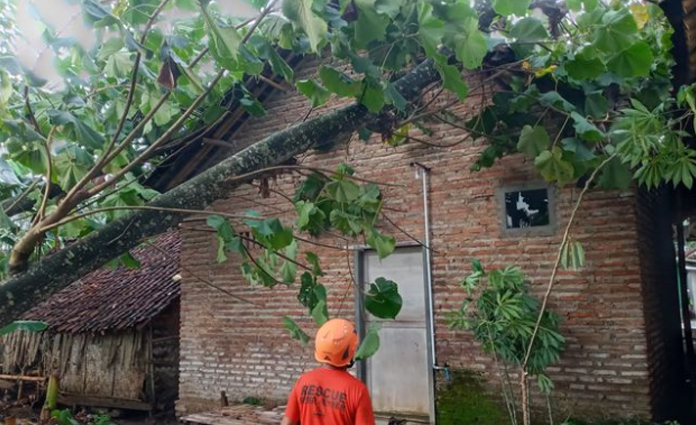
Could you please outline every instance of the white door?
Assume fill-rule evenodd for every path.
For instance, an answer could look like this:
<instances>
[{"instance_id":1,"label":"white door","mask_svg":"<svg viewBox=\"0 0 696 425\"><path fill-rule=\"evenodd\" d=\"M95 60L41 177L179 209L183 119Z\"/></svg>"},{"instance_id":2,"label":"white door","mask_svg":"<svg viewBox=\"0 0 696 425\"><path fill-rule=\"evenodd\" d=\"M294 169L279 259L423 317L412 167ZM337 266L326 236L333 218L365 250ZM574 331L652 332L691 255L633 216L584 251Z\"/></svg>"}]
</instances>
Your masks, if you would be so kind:
<instances>
[{"instance_id":1,"label":"white door","mask_svg":"<svg viewBox=\"0 0 696 425\"><path fill-rule=\"evenodd\" d=\"M364 374L372 399L375 412L379 414L428 419L431 405L431 381L429 374L426 316L426 299L425 294L423 253L421 248L398 248L392 255L380 261L375 251L367 251L362 254L362 281L366 289L378 276L397 282L403 301L403 307L396 320L385 320L360 312L363 329L367 329L371 323L379 322L383 325L380 334L380 348L376 355L366 361Z\"/></svg>"}]
</instances>

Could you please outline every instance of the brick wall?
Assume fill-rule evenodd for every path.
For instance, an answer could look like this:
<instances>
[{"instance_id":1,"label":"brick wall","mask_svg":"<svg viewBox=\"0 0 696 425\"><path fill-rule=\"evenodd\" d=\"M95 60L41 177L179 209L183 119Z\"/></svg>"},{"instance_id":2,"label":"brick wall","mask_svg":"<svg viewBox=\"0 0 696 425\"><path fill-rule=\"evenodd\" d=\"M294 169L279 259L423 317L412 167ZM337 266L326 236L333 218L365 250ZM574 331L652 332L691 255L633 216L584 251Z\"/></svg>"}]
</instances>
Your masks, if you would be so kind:
<instances>
[{"instance_id":1,"label":"brick wall","mask_svg":"<svg viewBox=\"0 0 696 425\"><path fill-rule=\"evenodd\" d=\"M481 371L496 380L490 359L479 351L474 340L467 332L449 330L443 313L459 307L464 295L458 284L476 258L487 266L519 265L531 277L535 291L542 292L548 280L563 229L552 235L519 237L502 235L496 191L499 186L540 180L530 163L520 156L508 157L491 169L472 174L470 166L484 147L483 142L469 140L444 150L412 143L398 148L385 147L376 138L366 144L356 139L326 154L310 153L297 158L304 164L332 168L344 161L355 167L360 177L402 185L385 188L385 211L396 224L416 238L423 238L421 181L415 179L409 162L418 161L432 168L431 185L433 262L438 363ZM550 307L561 315L568 346L559 364L550 370L556 385L554 404L563 411L582 415L647 416L650 412L651 379L646 341L643 293L634 193L590 191L578 215L574 236L583 243L587 254L587 267L581 272L560 272ZM187 221L183 226L181 364L179 412L198 410L215 406L223 389L232 400L251 396L283 400L299 373L313 366L310 347L302 347L282 328L281 317L289 315L308 331L313 325L296 300L297 288L252 288L241 278L235 257L220 265L215 262L215 239L202 219ZM249 121L235 143L242 147L302 119L310 108L302 96L280 92L266 102L267 117ZM331 314L349 317L353 314L352 291L349 270L353 255L342 250L313 247L320 255L326 275L322 281L329 289ZM256 187L245 186L210 207L213 211L242 212L250 207L264 214L278 216L292 223L294 209L280 195L261 200ZM572 187L557 191L555 215L562 229L580 191ZM466 134L457 129L438 127L430 142L446 144L458 141ZM272 189L291 195L296 177L282 177L272 184ZM476 109L486 99L475 95L458 109L461 114ZM386 223L383 228L405 242L409 237ZM211 286L214 284L257 305L234 299ZM321 241L331 246L346 242L327 238ZM299 75L311 73L311 63Z\"/></svg>"}]
</instances>

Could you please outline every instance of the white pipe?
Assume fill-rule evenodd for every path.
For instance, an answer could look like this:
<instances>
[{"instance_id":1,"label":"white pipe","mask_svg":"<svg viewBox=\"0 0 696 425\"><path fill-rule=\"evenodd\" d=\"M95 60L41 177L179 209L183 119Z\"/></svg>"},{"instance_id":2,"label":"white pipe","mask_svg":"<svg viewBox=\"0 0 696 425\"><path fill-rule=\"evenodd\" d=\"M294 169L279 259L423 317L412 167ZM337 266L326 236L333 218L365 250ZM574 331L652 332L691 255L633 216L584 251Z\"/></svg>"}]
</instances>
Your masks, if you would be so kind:
<instances>
[{"instance_id":1,"label":"white pipe","mask_svg":"<svg viewBox=\"0 0 696 425\"><path fill-rule=\"evenodd\" d=\"M432 263L430 210L429 193L429 174L431 169L417 162L410 164L419 167L421 172L424 209L424 242L426 253L425 265L426 271L426 284L427 288L426 292L427 300L429 307L429 321L430 327L429 332L432 362L435 370L441 369L438 365L436 357L435 336L434 296L433 291Z\"/></svg>"}]
</instances>

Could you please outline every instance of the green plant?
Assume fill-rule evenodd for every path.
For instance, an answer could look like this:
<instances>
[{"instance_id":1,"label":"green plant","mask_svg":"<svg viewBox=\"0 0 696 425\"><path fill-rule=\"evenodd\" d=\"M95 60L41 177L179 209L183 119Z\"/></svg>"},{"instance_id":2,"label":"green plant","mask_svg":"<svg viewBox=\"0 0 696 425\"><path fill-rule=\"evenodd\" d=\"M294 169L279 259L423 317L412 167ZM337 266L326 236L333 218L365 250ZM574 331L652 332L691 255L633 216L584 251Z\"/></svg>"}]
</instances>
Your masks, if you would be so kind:
<instances>
[{"instance_id":1,"label":"green plant","mask_svg":"<svg viewBox=\"0 0 696 425\"><path fill-rule=\"evenodd\" d=\"M96 415L85 415L80 417L79 420L75 417L69 409L63 409L61 410L54 410L51 414L51 418L59 425L108 425L112 424L110 416L102 414Z\"/></svg>"},{"instance_id":2,"label":"green plant","mask_svg":"<svg viewBox=\"0 0 696 425\"><path fill-rule=\"evenodd\" d=\"M522 368L540 312L540 301L529 293L529 286L523 273L518 267L508 267L486 271L478 260L473 262L473 272L460 283L468 296L459 310L449 314L450 327L471 330L485 353L492 355L499 370L510 419L513 424L517 422L516 413L517 405L509 378L509 367ZM529 360L524 368L524 373L536 378L537 385L542 392L548 395L553 388L553 381L544 373L547 367L557 361L564 345L564 339L558 329L558 318L554 313L544 312L537 335L530 352Z\"/></svg>"}]
</instances>

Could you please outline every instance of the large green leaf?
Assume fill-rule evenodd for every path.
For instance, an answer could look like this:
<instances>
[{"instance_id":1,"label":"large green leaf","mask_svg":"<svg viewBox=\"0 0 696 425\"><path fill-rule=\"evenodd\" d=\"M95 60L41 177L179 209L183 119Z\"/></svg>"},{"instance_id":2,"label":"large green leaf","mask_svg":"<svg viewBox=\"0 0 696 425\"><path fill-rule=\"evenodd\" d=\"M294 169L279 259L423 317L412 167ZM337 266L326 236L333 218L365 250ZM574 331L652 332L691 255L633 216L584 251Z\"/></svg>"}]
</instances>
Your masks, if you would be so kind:
<instances>
[{"instance_id":1,"label":"large green leaf","mask_svg":"<svg viewBox=\"0 0 696 425\"><path fill-rule=\"evenodd\" d=\"M517 150L524 153L531 158L535 158L542 152L548 148L550 143L550 138L545 128L541 126L532 127L526 124L522 130L517 146Z\"/></svg>"},{"instance_id":2,"label":"large green leaf","mask_svg":"<svg viewBox=\"0 0 696 425\"><path fill-rule=\"evenodd\" d=\"M384 97L387 102L395 107L398 111L405 111L408 104L407 100L406 100L393 83L388 83L386 88L384 91Z\"/></svg>"},{"instance_id":3,"label":"large green leaf","mask_svg":"<svg viewBox=\"0 0 696 425\"><path fill-rule=\"evenodd\" d=\"M365 307L369 313L379 318L386 319L395 319L402 307L402 298L398 292L398 287L396 283L379 276L370 286L370 289L365 297Z\"/></svg>"},{"instance_id":4,"label":"large green leaf","mask_svg":"<svg viewBox=\"0 0 696 425\"><path fill-rule=\"evenodd\" d=\"M493 0L493 6L495 11L500 14L504 16L508 16L513 15L522 16L526 15L532 0Z\"/></svg>"},{"instance_id":5,"label":"large green leaf","mask_svg":"<svg viewBox=\"0 0 696 425\"><path fill-rule=\"evenodd\" d=\"M624 78L641 77L646 77L650 74L650 70L653 63L654 58L651 47L644 41L640 41L635 43L615 56L608 62L607 66L610 71Z\"/></svg>"},{"instance_id":6,"label":"large green leaf","mask_svg":"<svg viewBox=\"0 0 696 425\"><path fill-rule=\"evenodd\" d=\"M473 18L468 18L461 22L460 32L454 36L455 44L455 51L457 59L462 62L467 69L475 69L481 66L482 62L488 51L488 44L486 38L479 29L478 24L478 20Z\"/></svg>"},{"instance_id":7,"label":"large green leaf","mask_svg":"<svg viewBox=\"0 0 696 425\"><path fill-rule=\"evenodd\" d=\"M385 33L390 21L389 16L380 13L375 7L376 0L354 0L354 3L357 8L358 19L355 23L355 40L359 48L367 47L370 42L375 41L383 41L385 38Z\"/></svg>"},{"instance_id":8,"label":"large green leaf","mask_svg":"<svg viewBox=\"0 0 696 425\"><path fill-rule=\"evenodd\" d=\"M284 0L282 6L283 14L297 26L303 30L308 37L311 49L315 52L319 52L319 45L327 33L328 29L326 21L316 16L312 8L313 0Z\"/></svg>"},{"instance_id":9,"label":"large green leaf","mask_svg":"<svg viewBox=\"0 0 696 425\"><path fill-rule=\"evenodd\" d=\"M535 42L548 39L549 36L542 22L538 19L531 17L526 17L515 23L510 31L510 35L521 42Z\"/></svg>"},{"instance_id":10,"label":"large green leaf","mask_svg":"<svg viewBox=\"0 0 696 425\"><path fill-rule=\"evenodd\" d=\"M74 141L81 145L94 149L102 148L105 142L104 136L85 123L84 120L78 118L69 112L53 109L46 112L53 125L61 125L68 129L68 136Z\"/></svg>"},{"instance_id":11,"label":"large green leaf","mask_svg":"<svg viewBox=\"0 0 696 425\"><path fill-rule=\"evenodd\" d=\"M219 64L231 71L236 71L238 66L238 56L242 38L234 27L221 25L217 23L205 5L201 4L202 13L205 20L208 32L208 46L212 55Z\"/></svg>"},{"instance_id":12,"label":"large green leaf","mask_svg":"<svg viewBox=\"0 0 696 425\"><path fill-rule=\"evenodd\" d=\"M589 141L595 142L603 139L607 136L593 124L584 117L576 112L572 112L571 117L574 121L574 127L578 136L583 139Z\"/></svg>"},{"instance_id":13,"label":"large green leaf","mask_svg":"<svg viewBox=\"0 0 696 425\"><path fill-rule=\"evenodd\" d=\"M283 319L283 324L285 328L289 331L292 338L299 340L303 344L307 344L310 339L308 335L298 326L296 322L286 315Z\"/></svg>"},{"instance_id":14,"label":"large green leaf","mask_svg":"<svg viewBox=\"0 0 696 425\"><path fill-rule=\"evenodd\" d=\"M328 66L322 66L319 72L319 76L326 88L330 91L342 97L354 97L360 94L363 85L355 81L334 67Z\"/></svg>"},{"instance_id":15,"label":"large green leaf","mask_svg":"<svg viewBox=\"0 0 696 425\"><path fill-rule=\"evenodd\" d=\"M360 102L368 108L371 112L376 113L380 111L383 107L385 103L385 96L382 87L376 84L367 84L361 97Z\"/></svg>"},{"instance_id":16,"label":"large green leaf","mask_svg":"<svg viewBox=\"0 0 696 425\"><path fill-rule=\"evenodd\" d=\"M603 16L602 23L595 30L594 46L604 52L611 55L617 54L632 45L636 41L638 30L635 20L628 9L622 8L618 10L608 12Z\"/></svg>"},{"instance_id":17,"label":"large green leaf","mask_svg":"<svg viewBox=\"0 0 696 425\"><path fill-rule=\"evenodd\" d=\"M378 350L380 346L379 330L381 329L381 324L377 323L374 323L369 326L368 331L365 335L355 355L355 361L365 360L373 356Z\"/></svg>"},{"instance_id":18,"label":"large green leaf","mask_svg":"<svg viewBox=\"0 0 696 425\"><path fill-rule=\"evenodd\" d=\"M360 187L355 183L349 180L343 179L328 184L326 188L331 197L338 202L343 203L349 203L357 199L360 194Z\"/></svg>"},{"instance_id":19,"label":"large green leaf","mask_svg":"<svg viewBox=\"0 0 696 425\"><path fill-rule=\"evenodd\" d=\"M569 76L577 80L590 80L596 78L605 72L606 68L603 62L598 57L592 57L585 51L578 54L572 59L565 62L564 66Z\"/></svg>"},{"instance_id":20,"label":"large green leaf","mask_svg":"<svg viewBox=\"0 0 696 425\"><path fill-rule=\"evenodd\" d=\"M60 151L54 157L53 165L60 185L64 190L73 187L78 181L82 179L93 165L93 158L79 146L73 144L67 146Z\"/></svg>"},{"instance_id":21,"label":"large green leaf","mask_svg":"<svg viewBox=\"0 0 696 425\"><path fill-rule=\"evenodd\" d=\"M574 175L574 170L573 165L562 158L562 150L558 147L553 147L551 151L547 150L543 151L535 160L535 166L547 181L558 181L560 185L562 185L570 181Z\"/></svg>"},{"instance_id":22,"label":"large green leaf","mask_svg":"<svg viewBox=\"0 0 696 425\"><path fill-rule=\"evenodd\" d=\"M462 78L460 70L454 65L443 64L437 63L436 66L440 74L443 81L443 86L447 89L456 94L460 101L464 101L468 95L469 88Z\"/></svg>"},{"instance_id":23,"label":"large green leaf","mask_svg":"<svg viewBox=\"0 0 696 425\"><path fill-rule=\"evenodd\" d=\"M373 228L370 231L367 236L366 241L368 245L377 251L380 260L385 258L392 254L396 246L396 242L394 238L390 236L386 236L382 235L379 231Z\"/></svg>"},{"instance_id":24,"label":"large green leaf","mask_svg":"<svg viewBox=\"0 0 696 425\"><path fill-rule=\"evenodd\" d=\"M297 81L295 85L299 92L306 96L307 98L311 100L313 107L317 107L323 105L329 100L330 96L330 92L326 88L319 84L313 79L303 80Z\"/></svg>"},{"instance_id":25,"label":"large green leaf","mask_svg":"<svg viewBox=\"0 0 696 425\"><path fill-rule=\"evenodd\" d=\"M18 320L20 321L15 321L4 327L0 329L0 336L8 334L17 331L39 332L48 329L48 324L44 322L38 321Z\"/></svg>"}]
</instances>

